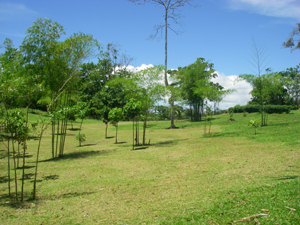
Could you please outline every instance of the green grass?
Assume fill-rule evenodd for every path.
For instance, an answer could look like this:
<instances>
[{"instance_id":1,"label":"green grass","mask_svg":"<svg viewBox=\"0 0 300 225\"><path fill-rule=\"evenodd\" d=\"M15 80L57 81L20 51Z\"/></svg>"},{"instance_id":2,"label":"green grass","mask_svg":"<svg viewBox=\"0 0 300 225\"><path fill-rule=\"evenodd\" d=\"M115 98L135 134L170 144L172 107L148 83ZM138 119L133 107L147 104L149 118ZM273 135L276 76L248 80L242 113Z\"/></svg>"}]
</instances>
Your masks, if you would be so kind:
<instances>
[{"instance_id":1,"label":"green grass","mask_svg":"<svg viewBox=\"0 0 300 225\"><path fill-rule=\"evenodd\" d=\"M253 128L248 126L248 120L261 118L259 114L249 114L245 117L241 114L234 114L235 121L229 122L229 114L216 116L212 122L211 134L204 135L204 122L191 122L187 120L175 121L179 129L169 130L170 121L148 122L147 137L152 145L132 151L132 122L120 122L118 136L119 144L114 144L114 138L105 139L105 126L101 121L85 120L82 131L87 139L80 148L75 137L77 130L69 130L66 142L65 157L51 161L50 128L46 131L42 144L39 167L37 201L26 200L23 204L15 204L7 195L7 157L0 158L0 219L2 224L232 224L236 221L248 224L299 224L300 196L299 166L300 152L299 132L300 112L294 110L291 114L269 115L268 126L259 128L255 136ZM31 192L37 141L33 138L28 143L26 194L27 199ZM108 136L113 138L116 129L110 125ZM269 214L265 217L251 217L260 213ZM0 153L5 152L5 147L0 142ZM79 120L74 123L74 128L79 127ZM40 114L29 115L32 120Z\"/></svg>"}]
</instances>

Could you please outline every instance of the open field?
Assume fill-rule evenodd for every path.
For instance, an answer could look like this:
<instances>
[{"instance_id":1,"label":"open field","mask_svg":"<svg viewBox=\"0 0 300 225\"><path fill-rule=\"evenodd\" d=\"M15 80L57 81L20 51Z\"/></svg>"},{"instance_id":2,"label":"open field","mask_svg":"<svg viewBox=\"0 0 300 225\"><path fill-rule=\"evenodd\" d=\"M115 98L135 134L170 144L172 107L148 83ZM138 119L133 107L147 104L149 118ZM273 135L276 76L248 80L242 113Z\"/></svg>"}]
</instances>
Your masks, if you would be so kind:
<instances>
[{"instance_id":1,"label":"open field","mask_svg":"<svg viewBox=\"0 0 300 225\"><path fill-rule=\"evenodd\" d=\"M12 203L7 196L7 159L4 145L0 142L0 216L1 224L231 224L235 223L258 224L300 224L300 165L300 111L294 111L289 114L277 114L269 115L268 126L256 129L258 134L254 135L254 129L248 126L249 119L259 119L260 115L253 113L246 116L237 113L233 117L235 122L228 122L229 114L214 116L210 135L204 135L204 122L191 122L184 120L174 122L180 129L172 130L166 129L169 125L169 121L157 122L149 122L147 133L147 143L150 138L150 145L132 151L132 122L121 122L119 126L118 144L114 144L115 127L110 126L108 133L110 138L104 139L105 126L101 121L85 120L82 131L87 138L82 147L78 147L75 130L68 130L66 142L65 157L51 161L51 133L49 127L44 136L40 157L37 191L38 201L26 201L23 205ZM36 156L37 140L33 138L28 143L28 153L26 174L28 175L25 185L27 196L29 196L33 185L34 161ZM73 127L80 127L78 120ZM33 120L36 115L31 115Z\"/></svg>"}]
</instances>

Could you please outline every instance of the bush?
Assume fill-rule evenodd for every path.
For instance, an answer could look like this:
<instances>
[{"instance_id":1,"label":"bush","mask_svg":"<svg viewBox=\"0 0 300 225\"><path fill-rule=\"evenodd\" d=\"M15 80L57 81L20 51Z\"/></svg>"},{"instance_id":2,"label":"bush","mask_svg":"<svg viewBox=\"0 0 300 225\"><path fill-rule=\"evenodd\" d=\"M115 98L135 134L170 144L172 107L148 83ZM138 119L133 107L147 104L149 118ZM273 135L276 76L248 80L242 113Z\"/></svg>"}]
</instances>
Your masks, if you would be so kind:
<instances>
[{"instance_id":1,"label":"bush","mask_svg":"<svg viewBox=\"0 0 300 225\"><path fill-rule=\"evenodd\" d=\"M277 114L284 113L288 113L291 111L292 107L287 105L266 105L265 107L264 105L265 111L265 112L270 114L275 113L279 113ZM248 113L259 112L261 111L260 107L261 109L260 105L246 105L244 106L237 106L229 108L228 112L229 111L233 111L235 113L242 113L246 112Z\"/></svg>"}]
</instances>

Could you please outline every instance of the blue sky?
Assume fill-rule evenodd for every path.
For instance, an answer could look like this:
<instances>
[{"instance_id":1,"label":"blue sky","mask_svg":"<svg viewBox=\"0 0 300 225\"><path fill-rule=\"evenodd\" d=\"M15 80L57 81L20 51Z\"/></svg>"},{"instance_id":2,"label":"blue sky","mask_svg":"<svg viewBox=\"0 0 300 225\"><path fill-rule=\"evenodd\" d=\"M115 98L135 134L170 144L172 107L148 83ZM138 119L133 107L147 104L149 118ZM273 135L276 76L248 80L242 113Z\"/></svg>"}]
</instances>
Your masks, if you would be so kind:
<instances>
[{"instance_id":1,"label":"blue sky","mask_svg":"<svg viewBox=\"0 0 300 225\"><path fill-rule=\"evenodd\" d=\"M300 50L291 51L282 47L282 43L286 40L293 29L300 20L300 0L195 0L194 3L200 6L196 8L186 6L180 10L182 27L171 24L175 30L184 31L180 36L169 31L168 42L168 68L176 69L193 63L199 56L215 64L215 68L220 76L218 81L228 88L234 85L233 81L235 76L246 73L252 73L255 69L250 63L252 51L252 40L266 49L266 67L270 67L274 71L279 71L298 65L300 61ZM155 65L164 64L164 38L149 41L148 36L154 33L154 26L163 23L163 7L148 3L141 5L124 0L53 0L49 1L43 0L0 0L0 44L7 37L12 39L15 45L19 46L25 36L26 31L36 19L46 17L61 24L65 29L67 37L78 31L88 34L92 34L98 41L104 45L111 42L120 46L122 52L136 59L130 65L137 67L150 64ZM235 88L241 91L231 96L223 107L246 103L250 87L245 84L236 84Z\"/></svg>"}]
</instances>

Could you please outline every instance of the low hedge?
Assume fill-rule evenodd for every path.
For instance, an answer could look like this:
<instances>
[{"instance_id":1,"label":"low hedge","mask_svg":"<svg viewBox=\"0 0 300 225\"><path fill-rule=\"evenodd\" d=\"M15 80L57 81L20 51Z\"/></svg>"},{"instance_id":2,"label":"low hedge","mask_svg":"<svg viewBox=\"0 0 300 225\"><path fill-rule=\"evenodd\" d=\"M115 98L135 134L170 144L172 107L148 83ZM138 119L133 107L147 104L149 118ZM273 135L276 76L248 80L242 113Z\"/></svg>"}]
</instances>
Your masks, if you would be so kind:
<instances>
[{"instance_id":1,"label":"low hedge","mask_svg":"<svg viewBox=\"0 0 300 225\"><path fill-rule=\"evenodd\" d=\"M261 112L261 106L259 105L246 105L244 106L236 106L229 108L228 112L241 113L246 112L250 113L257 112ZM264 106L265 112L266 112L270 114L275 113L279 113L277 114L284 113L288 113L292 110L292 106L286 105L266 105Z\"/></svg>"}]
</instances>

